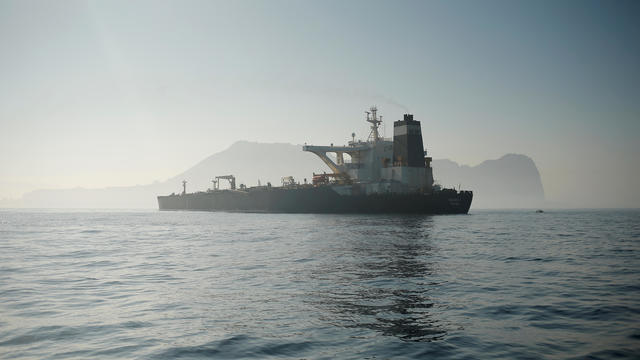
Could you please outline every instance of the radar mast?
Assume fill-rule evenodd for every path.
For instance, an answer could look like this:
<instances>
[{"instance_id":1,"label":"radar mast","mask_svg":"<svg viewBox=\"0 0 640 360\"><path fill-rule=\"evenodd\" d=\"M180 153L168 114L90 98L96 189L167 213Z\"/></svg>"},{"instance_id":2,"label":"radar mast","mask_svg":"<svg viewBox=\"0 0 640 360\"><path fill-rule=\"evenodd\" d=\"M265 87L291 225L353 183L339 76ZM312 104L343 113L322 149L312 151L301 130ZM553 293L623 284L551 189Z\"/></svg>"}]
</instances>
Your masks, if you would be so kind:
<instances>
[{"instance_id":1,"label":"radar mast","mask_svg":"<svg viewBox=\"0 0 640 360\"><path fill-rule=\"evenodd\" d=\"M372 124L371 127L371 131L368 138L368 142L375 142L380 140L379 132L378 130L379 126L382 122L382 116L377 116L377 106L372 106L369 110L364 112L367 114L366 121Z\"/></svg>"}]
</instances>

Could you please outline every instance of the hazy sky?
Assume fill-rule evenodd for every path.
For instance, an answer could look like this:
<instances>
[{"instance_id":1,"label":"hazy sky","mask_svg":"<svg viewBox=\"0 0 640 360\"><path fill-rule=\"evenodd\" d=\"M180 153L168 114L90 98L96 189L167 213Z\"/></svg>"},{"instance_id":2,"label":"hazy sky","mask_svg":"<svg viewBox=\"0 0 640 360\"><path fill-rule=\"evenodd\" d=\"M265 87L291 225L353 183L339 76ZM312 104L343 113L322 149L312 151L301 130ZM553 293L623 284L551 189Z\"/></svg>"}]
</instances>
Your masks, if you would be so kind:
<instances>
[{"instance_id":1,"label":"hazy sky","mask_svg":"<svg viewBox=\"0 0 640 360\"><path fill-rule=\"evenodd\" d=\"M39 188L144 184L170 177L238 140L322 144L347 142L352 131L366 139L367 131L363 110L376 103L387 122L387 136L391 136L392 122L408 111L422 121L425 143L432 156L471 165L512 152L532 156L540 171L548 200L569 206L640 206L640 2L636 1L236 1L0 1L0 197L19 197L23 192Z\"/></svg>"}]
</instances>

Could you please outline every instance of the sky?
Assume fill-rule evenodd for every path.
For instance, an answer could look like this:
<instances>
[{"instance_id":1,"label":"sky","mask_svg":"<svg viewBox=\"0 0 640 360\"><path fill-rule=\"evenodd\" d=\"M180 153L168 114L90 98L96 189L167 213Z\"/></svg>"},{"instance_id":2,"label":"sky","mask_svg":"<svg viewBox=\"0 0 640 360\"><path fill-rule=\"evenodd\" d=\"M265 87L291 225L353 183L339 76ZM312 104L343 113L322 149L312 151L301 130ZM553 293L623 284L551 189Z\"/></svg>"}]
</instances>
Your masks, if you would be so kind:
<instances>
[{"instance_id":1,"label":"sky","mask_svg":"<svg viewBox=\"0 0 640 360\"><path fill-rule=\"evenodd\" d=\"M165 180L239 140L301 144L347 143L353 131L359 139L368 137L363 111L375 104L386 123L386 136L392 136L392 121L409 112L422 122L424 143L432 157L472 165L510 153L528 154L538 166L548 202L567 207L640 207L640 2L634 1L124 1L1 1L0 9L0 198L17 198L34 189L133 185Z\"/></svg>"}]
</instances>

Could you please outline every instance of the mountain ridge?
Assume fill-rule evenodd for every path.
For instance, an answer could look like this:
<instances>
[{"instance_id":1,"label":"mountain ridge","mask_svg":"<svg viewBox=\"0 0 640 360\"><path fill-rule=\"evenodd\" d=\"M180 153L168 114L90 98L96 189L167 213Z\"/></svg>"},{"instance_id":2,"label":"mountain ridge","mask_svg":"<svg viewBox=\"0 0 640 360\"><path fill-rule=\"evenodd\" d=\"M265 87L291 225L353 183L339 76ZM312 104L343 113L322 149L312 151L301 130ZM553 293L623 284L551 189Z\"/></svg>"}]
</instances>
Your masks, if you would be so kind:
<instances>
[{"instance_id":1,"label":"mountain ridge","mask_svg":"<svg viewBox=\"0 0 640 360\"><path fill-rule=\"evenodd\" d=\"M69 208L157 208L156 196L181 191L181 180L188 180L187 192L202 191L211 187L211 180L214 176L232 174L236 176L238 184L244 183L248 186L256 185L259 181L263 184L270 182L275 186L279 185L281 177L292 176L302 183L305 178L309 180L314 172L330 172L327 166L312 153L301 151L301 145L294 145L286 143L262 143L242 140L234 143L226 149L208 156L182 172L166 180L145 185L109 187L96 189L79 188L63 189L40 189L25 194L17 203L7 204L20 207ZM462 188L474 191L474 201L471 208L516 208L539 207L544 204L544 191L538 170L533 160L526 155L509 153L498 159L486 160L475 166L461 165L449 159L437 159L432 162L436 181L446 187L457 187L462 183Z\"/></svg>"}]
</instances>

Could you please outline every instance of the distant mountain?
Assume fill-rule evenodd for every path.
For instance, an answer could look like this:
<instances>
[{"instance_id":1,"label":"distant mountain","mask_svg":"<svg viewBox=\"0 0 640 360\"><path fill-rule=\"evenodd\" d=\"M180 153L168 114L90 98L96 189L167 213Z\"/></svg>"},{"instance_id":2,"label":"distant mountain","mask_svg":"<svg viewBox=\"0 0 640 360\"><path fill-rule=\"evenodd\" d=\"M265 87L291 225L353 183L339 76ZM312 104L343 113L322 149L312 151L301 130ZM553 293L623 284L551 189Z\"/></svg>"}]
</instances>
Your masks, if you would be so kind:
<instances>
[{"instance_id":1,"label":"distant mountain","mask_svg":"<svg viewBox=\"0 0 640 360\"><path fill-rule=\"evenodd\" d=\"M301 151L301 145L296 145L280 143L262 143L243 141L238 141L225 150L208 157L186 171L168 180L168 182L178 184L176 190L177 192L183 179L188 181L188 189L195 190L203 190L212 187L211 179L217 175L233 174L239 184L243 183L248 186L257 185L259 180L263 185L270 181L274 186L280 185L282 176L292 176L301 183L305 177L311 182L312 172L330 171L328 167L312 153Z\"/></svg>"},{"instance_id":2,"label":"distant mountain","mask_svg":"<svg viewBox=\"0 0 640 360\"><path fill-rule=\"evenodd\" d=\"M302 151L300 145L276 143L260 143L244 141L238 141L222 152L211 155L187 170L165 181L147 185L93 189L76 188L72 189L51 189L37 190L26 194L19 200L0 205L11 207L70 208L157 208L157 195L182 192L182 181L187 180L187 192L205 190L212 186L211 179L218 175L234 174L238 184L257 185L259 180L263 185L270 181L274 186L280 185L282 176L292 176L302 182L305 177L310 181L313 172L330 171L314 154ZM229 185L221 182L221 188Z\"/></svg>"},{"instance_id":3,"label":"distant mountain","mask_svg":"<svg viewBox=\"0 0 640 360\"><path fill-rule=\"evenodd\" d=\"M471 207L480 208L521 208L544 207L544 191L539 172L533 160L525 155L513 154L508 154L496 160L487 160L476 166L461 165L449 160L434 160L432 164L435 181L446 187L456 187L460 186L464 189L470 189L474 191L474 199Z\"/></svg>"},{"instance_id":4,"label":"distant mountain","mask_svg":"<svg viewBox=\"0 0 640 360\"><path fill-rule=\"evenodd\" d=\"M37 190L26 194L14 206L56 208L157 208L156 195L181 192L182 180L188 180L187 188L189 192L204 190L211 187L211 179L217 175L232 174L236 176L238 184L244 183L248 186L256 185L259 180L263 185L270 181L274 186L279 185L282 177L291 175L301 183L305 177L310 181L313 171L317 173L329 170L324 163L311 153L301 151L301 145L275 143L269 144L243 141L239 141L224 151L211 155L184 172L165 181L148 185L94 189ZM450 160L433 160L435 180L446 187L457 187L460 183L463 189L470 189L474 191L474 200L471 208L522 207L540 207L544 201L544 192L537 168L532 159L523 155L508 154L497 160L488 160L476 166L462 166Z\"/></svg>"}]
</instances>

